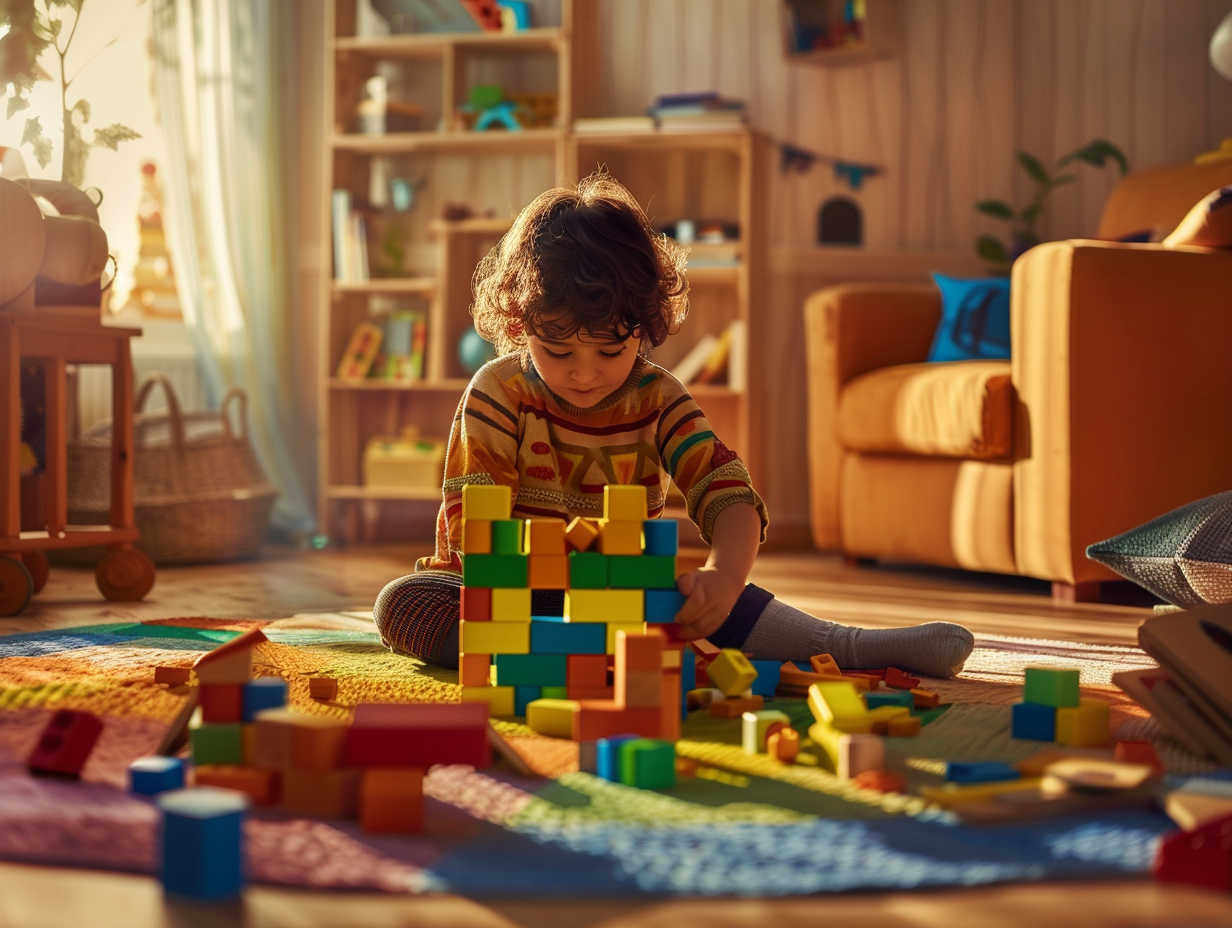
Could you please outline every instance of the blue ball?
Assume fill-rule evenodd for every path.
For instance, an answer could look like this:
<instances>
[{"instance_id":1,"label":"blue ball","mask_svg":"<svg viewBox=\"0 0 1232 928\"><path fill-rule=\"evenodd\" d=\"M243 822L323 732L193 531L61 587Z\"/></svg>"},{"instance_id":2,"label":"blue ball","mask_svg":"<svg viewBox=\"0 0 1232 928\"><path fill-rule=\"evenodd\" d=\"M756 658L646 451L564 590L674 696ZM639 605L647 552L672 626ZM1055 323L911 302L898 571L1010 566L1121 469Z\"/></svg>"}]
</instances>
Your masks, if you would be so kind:
<instances>
[{"instance_id":1,"label":"blue ball","mask_svg":"<svg viewBox=\"0 0 1232 928\"><path fill-rule=\"evenodd\" d=\"M464 369L471 374L476 372L487 363L495 358L496 354L494 346L480 335L475 329L470 328L461 337L458 344L458 358Z\"/></svg>"}]
</instances>

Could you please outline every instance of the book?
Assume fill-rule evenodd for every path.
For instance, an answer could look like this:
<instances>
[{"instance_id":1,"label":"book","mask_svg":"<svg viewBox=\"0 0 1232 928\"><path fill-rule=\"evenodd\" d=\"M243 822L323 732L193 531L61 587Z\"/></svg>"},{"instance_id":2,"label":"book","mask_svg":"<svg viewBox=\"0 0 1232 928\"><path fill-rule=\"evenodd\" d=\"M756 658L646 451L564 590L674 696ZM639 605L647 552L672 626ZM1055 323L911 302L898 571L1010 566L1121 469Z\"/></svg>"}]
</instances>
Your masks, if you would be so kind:
<instances>
[{"instance_id":1,"label":"book","mask_svg":"<svg viewBox=\"0 0 1232 928\"><path fill-rule=\"evenodd\" d=\"M574 132L578 134L621 134L645 132L652 132L655 128L655 119L650 116L628 116L622 117L588 118L574 120L573 127Z\"/></svg>"},{"instance_id":2,"label":"book","mask_svg":"<svg viewBox=\"0 0 1232 928\"><path fill-rule=\"evenodd\" d=\"M347 244L349 219L351 211L351 193L344 189L335 189L332 194L332 214L334 269L334 279L344 281L351 279L349 257Z\"/></svg>"},{"instance_id":3,"label":"book","mask_svg":"<svg viewBox=\"0 0 1232 928\"><path fill-rule=\"evenodd\" d=\"M677 116L660 117L656 120L660 130L665 131L698 132L727 132L742 129L745 123L743 114L731 115Z\"/></svg>"},{"instance_id":4,"label":"book","mask_svg":"<svg viewBox=\"0 0 1232 928\"><path fill-rule=\"evenodd\" d=\"M722 382L728 374L732 339L732 331L730 325L718 338L700 373L696 377L693 382L701 384L709 384Z\"/></svg>"},{"instance_id":5,"label":"book","mask_svg":"<svg viewBox=\"0 0 1232 928\"><path fill-rule=\"evenodd\" d=\"M341 379L352 381L363 380L370 372L384 337L383 329L371 322L364 320L357 325L352 335L336 370L336 376Z\"/></svg>"},{"instance_id":6,"label":"book","mask_svg":"<svg viewBox=\"0 0 1232 928\"><path fill-rule=\"evenodd\" d=\"M694 346L675 366L670 373L683 384L689 384L703 369L707 360L718 343L718 337L708 333L701 337Z\"/></svg>"}]
</instances>

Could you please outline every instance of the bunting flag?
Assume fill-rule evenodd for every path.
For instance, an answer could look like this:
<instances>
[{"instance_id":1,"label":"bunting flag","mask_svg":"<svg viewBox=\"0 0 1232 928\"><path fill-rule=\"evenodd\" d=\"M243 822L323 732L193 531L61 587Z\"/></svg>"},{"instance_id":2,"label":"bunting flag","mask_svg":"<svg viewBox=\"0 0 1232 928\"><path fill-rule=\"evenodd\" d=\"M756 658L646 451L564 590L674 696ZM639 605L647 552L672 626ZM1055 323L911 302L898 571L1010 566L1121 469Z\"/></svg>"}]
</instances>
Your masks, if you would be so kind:
<instances>
[{"instance_id":1,"label":"bunting flag","mask_svg":"<svg viewBox=\"0 0 1232 928\"><path fill-rule=\"evenodd\" d=\"M884 169L879 166L836 158L806 149L789 143L781 142L779 146L780 150L780 169L783 174L792 171L804 174L817 164L829 165L833 167L836 179L843 181L853 190L859 190L866 178L884 174Z\"/></svg>"}]
</instances>

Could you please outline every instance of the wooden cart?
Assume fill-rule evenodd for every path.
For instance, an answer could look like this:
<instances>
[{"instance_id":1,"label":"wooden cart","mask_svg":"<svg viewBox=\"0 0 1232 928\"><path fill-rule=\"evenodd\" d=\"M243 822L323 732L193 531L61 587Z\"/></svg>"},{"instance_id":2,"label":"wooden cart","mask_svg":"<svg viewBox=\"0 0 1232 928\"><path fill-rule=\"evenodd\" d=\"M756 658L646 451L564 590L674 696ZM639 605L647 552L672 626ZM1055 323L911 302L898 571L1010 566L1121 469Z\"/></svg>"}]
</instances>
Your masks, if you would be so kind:
<instances>
[{"instance_id":1,"label":"wooden cart","mask_svg":"<svg viewBox=\"0 0 1232 928\"><path fill-rule=\"evenodd\" d=\"M48 573L47 550L105 545L109 550L96 567L97 586L108 600L139 601L153 586L156 569L148 557L132 545L140 536L134 520L133 461L133 378L129 339L142 333L140 329L103 326L96 307L39 307L33 312L0 312L0 434L3 457L3 487L0 496L0 616L16 615L25 608L33 594L42 588ZM111 504L109 525L69 525L67 496L68 398L66 367L70 364L104 364L112 366L114 436L111 455ZM45 529L36 531L21 531L20 452L22 415L19 379L23 362L32 360L42 362L45 380Z\"/></svg>"}]
</instances>

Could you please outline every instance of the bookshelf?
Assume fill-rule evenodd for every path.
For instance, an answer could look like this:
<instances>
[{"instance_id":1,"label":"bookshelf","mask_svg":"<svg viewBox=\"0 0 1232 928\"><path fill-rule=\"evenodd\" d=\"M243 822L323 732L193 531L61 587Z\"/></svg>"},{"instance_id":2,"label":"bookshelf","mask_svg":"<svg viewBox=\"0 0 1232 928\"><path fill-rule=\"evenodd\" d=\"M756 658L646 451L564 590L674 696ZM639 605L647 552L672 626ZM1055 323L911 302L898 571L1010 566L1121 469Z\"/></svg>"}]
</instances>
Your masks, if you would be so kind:
<instances>
[{"instance_id":1,"label":"bookshelf","mask_svg":"<svg viewBox=\"0 0 1232 928\"><path fill-rule=\"evenodd\" d=\"M683 219L720 220L739 232L731 241L693 244L690 255L691 311L681 332L656 351L653 360L670 369L705 335L718 335L736 319L749 331L751 294L763 292L766 140L752 131L573 134L573 119L597 116L599 0L538 0L533 5L535 27L524 31L358 36L357 0L327 0L322 198L324 242L333 241L332 201L334 190L345 189L365 217L369 280L336 280L329 253L322 272L319 327L320 417L318 453L320 532L347 542L425 537L433 525L440 487L368 488L361 479L363 451L370 440L414 425L425 436L446 437L469 375L458 357L458 341L470 327L471 282L476 264L510 227L513 216L543 190L582 178L601 163L634 193L658 227ZM339 379L334 373L358 323L378 317L392 306L424 311L427 333L422 380ZM551 124L517 131L472 131L459 110L476 84L501 84L510 94L557 94L555 119ZM694 393L719 434L757 470L749 414L758 402L756 378L746 376L742 387L720 382L696 385ZM383 77L391 100L418 115L414 125L370 133L358 114L370 78ZM373 196L395 178L405 179L416 191L412 208L398 212ZM388 267L384 242L393 234L405 259L396 268ZM746 336L732 366L747 373L752 352ZM462 204L473 218L446 220ZM676 515L689 539L682 499Z\"/></svg>"}]
</instances>

